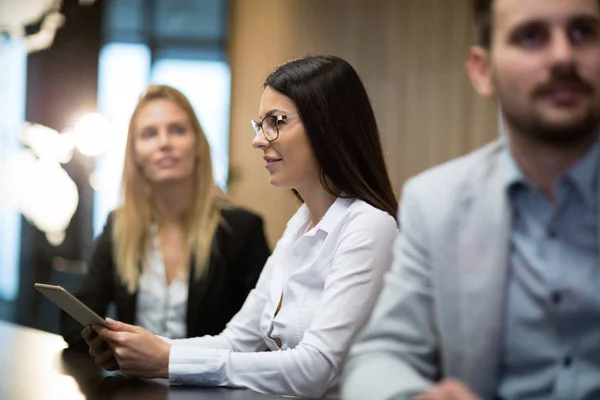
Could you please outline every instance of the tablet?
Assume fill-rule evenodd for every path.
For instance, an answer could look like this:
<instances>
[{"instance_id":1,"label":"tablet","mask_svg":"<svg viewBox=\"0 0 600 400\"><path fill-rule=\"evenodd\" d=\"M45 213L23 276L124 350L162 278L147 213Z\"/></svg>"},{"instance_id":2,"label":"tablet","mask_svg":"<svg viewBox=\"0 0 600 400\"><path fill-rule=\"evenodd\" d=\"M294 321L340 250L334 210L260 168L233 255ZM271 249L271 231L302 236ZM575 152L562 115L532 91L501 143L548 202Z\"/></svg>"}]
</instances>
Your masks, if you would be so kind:
<instances>
[{"instance_id":1,"label":"tablet","mask_svg":"<svg viewBox=\"0 0 600 400\"><path fill-rule=\"evenodd\" d=\"M98 315L78 299L62 287L58 286L36 283L34 284L35 288L54 303L77 321L84 326L87 326L93 324L105 325L105 320Z\"/></svg>"}]
</instances>

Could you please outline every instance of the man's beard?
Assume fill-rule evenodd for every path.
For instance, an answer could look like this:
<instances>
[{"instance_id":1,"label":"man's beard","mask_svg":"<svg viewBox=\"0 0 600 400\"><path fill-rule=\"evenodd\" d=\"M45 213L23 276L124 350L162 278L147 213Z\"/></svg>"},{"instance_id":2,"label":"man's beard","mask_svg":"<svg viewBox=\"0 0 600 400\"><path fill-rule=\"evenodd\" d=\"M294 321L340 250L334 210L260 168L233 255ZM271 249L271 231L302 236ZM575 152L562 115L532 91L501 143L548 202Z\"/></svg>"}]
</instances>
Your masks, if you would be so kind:
<instances>
[{"instance_id":1,"label":"man's beard","mask_svg":"<svg viewBox=\"0 0 600 400\"><path fill-rule=\"evenodd\" d=\"M600 113L596 113L590 109L583 117L566 124L559 124L546 120L538 115L523 116L522 113L515 112L509 108L503 108L503 114L507 124L517 132L530 138L538 142L555 147L573 147L593 136L598 134L600 122Z\"/></svg>"},{"instance_id":2,"label":"man's beard","mask_svg":"<svg viewBox=\"0 0 600 400\"><path fill-rule=\"evenodd\" d=\"M500 102L503 107L503 112L506 123L519 133L544 144L557 147L572 147L598 134L598 130L600 123L600 107L595 103L579 118L568 123L558 123L546 120L543 115L534 112L526 116L519 110L510 107L500 95ZM549 81L536 87L533 92L533 100L543 97L561 85L568 85L593 99L595 91L593 86L583 80L571 65L557 65L552 72L552 76Z\"/></svg>"}]
</instances>

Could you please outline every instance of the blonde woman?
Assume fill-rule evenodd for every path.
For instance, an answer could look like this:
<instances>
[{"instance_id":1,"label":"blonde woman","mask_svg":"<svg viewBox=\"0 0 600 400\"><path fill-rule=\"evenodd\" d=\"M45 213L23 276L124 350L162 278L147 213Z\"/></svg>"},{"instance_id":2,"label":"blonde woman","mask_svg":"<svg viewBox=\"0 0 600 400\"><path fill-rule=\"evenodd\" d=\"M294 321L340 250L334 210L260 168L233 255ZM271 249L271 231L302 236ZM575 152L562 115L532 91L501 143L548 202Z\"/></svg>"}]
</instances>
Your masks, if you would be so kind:
<instances>
[{"instance_id":1,"label":"blonde woman","mask_svg":"<svg viewBox=\"0 0 600 400\"><path fill-rule=\"evenodd\" d=\"M156 334L171 338L181 338L220 333L231 318L239 309L255 284L269 255L261 218L251 212L232 206L214 182L209 145L191 105L183 94L170 86L150 86L141 97L130 120L122 181L124 202L109 217L103 232L97 240L89 271L78 294L79 298L100 315L105 315L111 302L116 305L117 316L120 320L139 325ZM87 348L80 335L81 326L63 313L60 327L65 340L73 347Z\"/></svg>"}]
</instances>

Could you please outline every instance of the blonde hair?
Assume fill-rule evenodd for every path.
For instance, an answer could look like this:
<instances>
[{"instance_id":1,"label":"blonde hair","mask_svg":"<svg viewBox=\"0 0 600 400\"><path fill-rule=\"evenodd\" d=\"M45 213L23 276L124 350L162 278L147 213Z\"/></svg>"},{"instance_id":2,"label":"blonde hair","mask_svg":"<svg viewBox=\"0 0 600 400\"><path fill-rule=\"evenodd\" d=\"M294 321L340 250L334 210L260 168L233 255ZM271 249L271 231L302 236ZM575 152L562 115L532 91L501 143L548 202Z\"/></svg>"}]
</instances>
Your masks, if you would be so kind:
<instances>
[{"instance_id":1,"label":"blonde hair","mask_svg":"<svg viewBox=\"0 0 600 400\"><path fill-rule=\"evenodd\" d=\"M141 96L131 118L129 126L122 179L122 204L115 212L112 234L117 275L130 293L137 291L140 268L146 268L146 257L149 247L151 225L157 211L152 201L152 190L134 161L134 138L136 118L143 107L154 100L163 99L170 100L181 108L187 115L196 138L197 158L194 170L193 200L184 217L184 257L180 272L186 276L189 272L190 257L194 258L194 275L197 280L205 274L210 258L213 238L221 218L221 211L228 203L225 195L214 182L212 168L210 148L199 121L189 101L180 91L165 85L150 85Z\"/></svg>"}]
</instances>

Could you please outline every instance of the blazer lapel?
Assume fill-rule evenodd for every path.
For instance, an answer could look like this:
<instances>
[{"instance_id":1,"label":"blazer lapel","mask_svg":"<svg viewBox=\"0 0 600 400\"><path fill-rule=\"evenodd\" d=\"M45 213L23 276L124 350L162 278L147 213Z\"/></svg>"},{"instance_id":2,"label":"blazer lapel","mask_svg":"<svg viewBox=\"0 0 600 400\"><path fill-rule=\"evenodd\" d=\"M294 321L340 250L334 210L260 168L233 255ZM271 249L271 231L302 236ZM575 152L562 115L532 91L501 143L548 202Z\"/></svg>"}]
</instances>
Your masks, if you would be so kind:
<instances>
[{"instance_id":1,"label":"blazer lapel","mask_svg":"<svg viewBox=\"0 0 600 400\"><path fill-rule=\"evenodd\" d=\"M504 186L500 158L496 152L489 166L489 170L477 175L466 192L464 216L459 238L457 276L459 299L460 338L464 341L461 346L463 353L457 370L473 389L485 398L492 398L495 394L499 377L500 354L502 345L506 284L508 268L509 233L511 223L511 214Z\"/></svg>"},{"instance_id":2,"label":"blazer lapel","mask_svg":"<svg viewBox=\"0 0 600 400\"><path fill-rule=\"evenodd\" d=\"M115 286L115 301L117 309L117 318L121 321L130 324L136 324L136 316L137 290L134 294L130 294L125 286L119 281Z\"/></svg>"},{"instance_id":3,"label":"blazer lapel","mask_svg":"<svg viewBox=\"0 0 600 400\"><path fill-rule=\"evenodd\" d=\"M189 337L200 328L197 326L198 322L203 320L197 316L200 314L200 307L208 292L208 283L214 280L212 277L218 267L218 261L213 249L209 263L205 272L205 276L200 279L195 279L195 263L192 256L189 266L188 296L186 317L187 329L187 336Z\"/></svg>"}]
</instances>

